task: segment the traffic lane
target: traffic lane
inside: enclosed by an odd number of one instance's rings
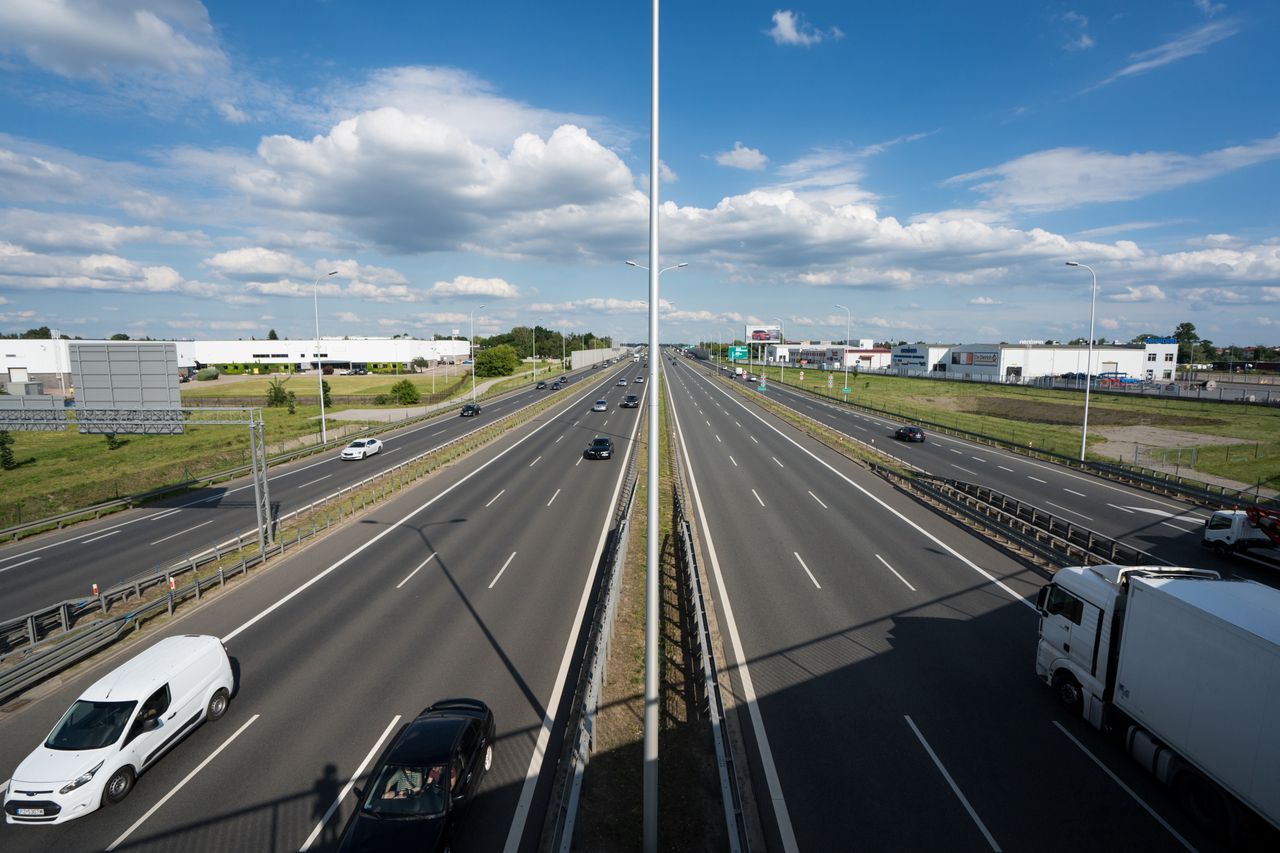
[[[75,595],[89,595],[95,582],[102,589],[182,561],[217,544],[228,545],[240,534],[252,536],[256,521],[251,484],[231,485],[210,495],[184,500],[179,504],[133,511],[134,515],[64,539],[27,545],[0,557],[0,596],[8,616],[15,616]],[[318,461],[312,459],[272,476],[271,497],[276,516],[299,508],[465,434],[485,428],[486,424],[456,417],[456,413],[427,425],[412,427],[400,434],[410,440],[391,445],[382,453],[358,462],[342,461],[335,455]],[[277,481],[298,474],[297,485],[281,489]],[[546,392],[521,392],[531,399]],[[512,409],[527,400],[510,401]],[[78,546],[69,554],[65,546]],[[429,428],[444,423],[438,431]]]
[[[306,638],[296,637],[287,635],[293,623],[283,623],[286,626],[286,635],[275,638],[263,647],[280,651],[287,657],[283,662],[271,661],[260,667],[256,667],[247,662],[242,662],[243,671],[247,672],[254,668],[272,672],[286,672],[291,673],[299,668],[295,653],[299,649],[312,649],[319,644]],[[315,612],[315,618],[306,621],[323,627],[342,623],[342,609],[345,605],[342,601],[325,598],[320,601],[308,603],[300,601],[295,604],[308,612]],[[376,600],[381,579],[377,577],[375,572],[367,572],[357,576],[364,579],[361,588],[353,590],[352,595],[361,600]],[[331,665],[325,664],[321,672],[309,680],[323,684],[326,677],[332,680],[333,674]],[[593,490],[588,489],[582,493],[587,502],[594,501],[598,507],[600,503],[599,497],[593,494]],[[252,691],[243,691],[236,698],[236,706],[246,701],[251,701]],[[483,483],[476,486],[474,500],[479,500],[488,489],[488,485]],[[554,608],[549,603],[539,608],[541,618],[545,621],[547,614],[554,612]],[[299,690],[285,684],[283,696],[299,695]],[[546,548],[546,543],[539,543],[531,548],[553,554],[555,550]],[[315,661],[329,661],[333,655],[324,654],[314,657]],[[458,655],[453,655],[446,649],[441,652],[452,659],[463,659]],[[239,647],[244,644],[237,639],[232,641],[233,647]],[[332,640],[341,644],[345,641],[340,636]],[[573,542],[573,536],[566,540],[561,538],[556,541]],[[433,624],[442,625],[448,624],[436,619]],[[154,778],[153,774],[160,770],[160,765],[147,778]],[[272,624],[278,626],[282,623],[261,622],[264,625]],[[375,589],[364,588],[369,584],[375,584]],[[551,565],[560,565],[561,561],[553,561]],[[535,654],[535,660],[540,660],[543,656]],[[387,565],[394,564],[396,560],[388,560]],[[255,654],[259,646],[254,645],[252,648]],[[570,502],[566,501],[562,506],[570,507]],[[381,565],[381,561],[375,561],[373,565]],[[303,595],[314,595],[311,590]],[[294,677],[305,677],[301,672]],[[347,641],[346,645],[356,645]],[[178,769],[176,762],[172,767]]]
[[[1018,700],[1032,708],[1046,701],[1044,690],[1011,688],[1007,672],[1024,673],[1034,651],[1035,616],[962,565],[949,565],[927,541],[923,547],[877,519],[872,529],[883,538],[873,556],[844,541],[858,527],[842,524],[825,554],[816,548],[815,571],[825,581],[821,592],[798,583],[790,599],[760,584],[759,555],[771,553],[776,535],[743,505],[732,511],[745,519],[741,528],[716,538],[727,578],[741,572],[738,590],[749,590],[746,605],[734,600],[739,625],[759,626],[761,634],[777,626],[816,626],[829,610],[804,601],[792,614],[784,611],[795,597],[830,595],[849,603],[851,623],[763,650],[751,671],[758,690],[766,694],[761,705],[782,704],[777,714],[784,719],[805,718],[804,726],[767,727],[784,783],[792,757],[804,756],[794,774],[812,774],[812,761],[831,766],[834,781],[825,779],[791,813],[803,841],[802,823],[822,824],[826,811],[819,807],[805,820],[810,802],[870,802],[872,814],[856,821],[860,834],[887,814],[882,779],[873,790],[862,790],[853,782],[843,797],[830,794],[845,781],[849,767],[879,766],[913,745],[927,771],[933,759],[923,752],[913,725],[927,732],[934,750],[965,757],[966,769],[952,772],[979,790],[969,798],[979,803],[989,797],[993,812],[1003,812],[1007,790],[986,791],[987,778],[1009,778],[1012,762],[1031,781],[1044,769],[1031,758],[1045,754],[1044,729],[1023,724],[1036,715],[1016,707],[1013,721],[999,721],[990,733],[996,741],[1012,739],[1011,722],[1024,744],[1006,756],[989,752],[989,741],[983,740],[978,755],[969,755],[952,744],[956,722],[950,716],[939,722],[929,715],[932,709],[951,707],[968,692],[976,699],[960,703],[975,719],[965,719],[965,732],[1000,716]],[[970,556],[988,571],[1005,562],[1011,575],[1028,575],[1027,591],[1037,587],[1040,579],[970,537]],[[911,725],[903,725],[909,711],[863,717],[864,707],[850,707],[849,696],[874,693],[877,706],[923,707]],[[873,752],[847,756],[829,746],[847,727],[875,732],[867,738]],[[887,583],[898,597],[928,596],[897,613],[879,611],[879,598],[866,590]],[[1034,810],[1029,825],[1000,816],[986,821],[1006,836],[1036,838]],[[895,847],[913,847],[893,823],[902,814],[890,810],[893,819],[869,833]],[[925,642],[910,662],[902,655],[913,648],[902,637],[945,635],[937,644],[959,660],[939,659],[939,649]],[[1165,836],[1129,814],[1135,842],[1164,844]],[[923,695],[903,701],[891,695],[901,682],[922,684]],[[784,501],[780,514],[812,512],[802,499]],[[689,458],[714,470],[714,456],[690,449]],[[1008,638],[1015,630],[1031,640],[1021,655]],[[916,585],[914,592],[887,570],[897,565]],[[979,849],[987,843],[980,829],[970,825],[971,840]],[[838,832],[818,840],[827,848],[847,837]],[[1074,764],[1075,782],[1089,783],[1082,767]],[[862,512],[843,511],[850,520],[866,521],[865,507]],[[854,492],[833,490],[832,506]],[[943,783],[935,767],[921,779]],[[731,490],[702,488],[716,496],[711,505]],[[812,726],[812,716],[830,717],[826,726]],[[858,582],[845,592],[840,586],[856,576]],[[1105,819],[1092,829],[1110,832]],[[971,673],[973,661],[987,662]],[[1157,786],[1154,796],[1168,796]],[[971,733],[959,739],[970,745]],[[924,677],[907,677],[916,669]],[[853,477],[861,470],[849,465]]]

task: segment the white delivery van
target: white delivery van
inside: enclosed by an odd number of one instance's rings
[[[216,720],[224,714],[234,687],[232,668],[225,648],[216,636],[188,635],[165,638],[94,683],[70,707],[45,740],[13,772],[3,805],[7,824],[59,824],[82,816],[104,805],[118,803],[130,792],[137,777],[205,719]]]

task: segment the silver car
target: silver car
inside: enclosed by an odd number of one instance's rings
[[[592,409],[593,412],[608,412],[608,404],[606,399],[599,399],[593,404]]]

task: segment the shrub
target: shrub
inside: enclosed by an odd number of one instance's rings
[[[392,386],[390,393],[393,398],[401,405],[414,405],[420,402],[421,397],[419,391],[410,380],[404,379]]]
[[[375,395],[374,400],[375,405],[389,405],[392,401],[392,397],[388,394],[384,393]]]
[[[269,407],[277,407],[285,405],[289,402],[289,393],[285,387],[286,380],[275,376],[268,384],[266,405]]]
[[[218,378],[220,374],[219,370],[215,367],[207,367],[198,371],[195,377],[197,381],[203,381],[214,380]]]
[[[8,431],[0,431],[0,468],[7,470],[11,470],[18,467],[12,450],[13,439]]]

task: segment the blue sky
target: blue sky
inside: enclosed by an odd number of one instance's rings
[[[0,16],[0,331],[48,325],[69,334],[213,338],[312,334],[311,282],[319,275],[324,335],[446,334],[476,312],[477,333],[533,323],[640,339],[646,332],[647,277],[621,262],[647,256],[649,9],[648,3],[201,3],[189,0],[7,0]],[[1089,273],[1062,264],[1076,258],[1099,272],[1099,335],[1120,340],[1193,321],[1204,338],[1243,345],[1280,342],[1280,13],[1275,2],[933,2],[903,4],[667,3],[662,15],[662,243],[664,264],[690,264],[662,278],[664,340],[739,335],[743,322],[782,320],[789,337],[843,338],[847,304],[858,339],[964,342],[1078,337],[1088,332]]]

